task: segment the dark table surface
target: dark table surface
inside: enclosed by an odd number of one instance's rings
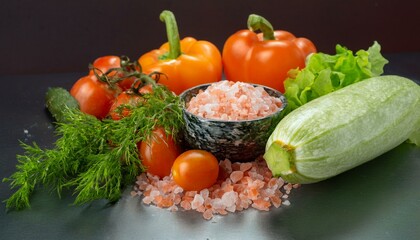
[[[71,205],[74,199],[70,194],[64,194],[60,200],[55,194],[42,190],[37,190],[31,199],[32,209],[6,212],[4,203],[0,203],[0,239],[183,239],[385,239],[420,239],[420,229],[418,225],[420,221],[420,148],[404,143],[394,149],[367,163],[331,179],[316,184],[306,185],[292,191],[289,199],[292,204],[267,212],[263,212],[252,209],[207,221],[198,212],[171,212],[142,204],[139,198],[131,198],[128,187],[121,200],[114,205],[108,207],[105,201],[97,201],[91,204],[76,207]],[[35,141],[43,148],[51,147],[55,139],[53,125],[44,107],[44,96],[48,87],[57,86],[68,88],[85,73],[70,73],[64,74],[0,76],[3,89],[0,102],[2,110],[0,140],[0,178],[9,177],[15,170],[16,154],[22,153],[18,140],[29,143]],[[395,74],[407,77],[420,84],[420,53],[385,54],[390,62],[385,69],[385,74]],[[0,183],[0,200],[4,202],[13,192],[6,183]]]

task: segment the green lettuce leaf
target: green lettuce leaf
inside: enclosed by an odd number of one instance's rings
[[[381,47],[377,41],[367,50],[359,50],[355,54],[350,50],[338,44],[336,47],[336,55],[330,55],[323,53],[316,53],[309,56],[307,60],[305,69],[294,69],[288,72],[289,77],[284,81],[285,91],[285,96],[288,101],[288,105],[283,114],[285,115],[302,105],[314,99],[332,92],[354,83],[361,81],[368,78],[382,75],[384,66],[389,62],[380,53]]]

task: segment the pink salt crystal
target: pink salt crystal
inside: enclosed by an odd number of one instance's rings
[[[195,194],[193,201],[191,203],[191,208],[193,209],[197,209],[201,206],[202,206],[204,202],[204,198],[199,194]]]
[[[252,200],[254,200],[258,198],[259,197],[259,193],[258,189],[254,187],[250,187],[247,192],[247,197]]]
[[[172,205],[172,206],[168,208],[171,212],[175,212],[178,211],[178,207],[176,205]]]
[[[209,190],[208,189],[205,189],[201,190],[199,194],[204,198],[202,199],[204,199],[208,198],[209,194]]]
[[[259,210],[268,211],[270,206],[271,206],[271,203],[268,201],[261,199],[257,199],[253,201],[252,207],[257,209]]]
[[[190,202],[185,200],[184,200],[180,202],[181,207],[185,210],[190,210],[192,207]]]
[[[208,209],[204,211],[203,215],[204,219],[209,220],[213,218],[213,213],[211,209]]]
[[[274,207],[279,208],[281,206],[282,202],[281,198],[277,196],[273,195],[275,196],[271,196],[270,199]]]
[[[181,187],[177,186],[176,186],[173,191],[174,194],[178,194],[183,192],[183,189]]]
[[[174,203],[174,204],[178,205],[181,201],[182,200],[181,195],[177,194],[175,194],[175,196],[174,194],[172,199]]]
[[[268,187],[270,188],[274,188],[274,189],[279,187],[278,181],[279,180],[275,178],[271,178],[267,184]]]
[[[224,160],[220,162],[220,165],[229,175],[232,171],[232,166],[231,162],[227,159]]]
[[[217,213],[221,215],[226,215],[229,213],[224,209],[217,209]]]
[[[242,163],[240,166],[240,171],[245,172],[249,170],[250,168],[251,170],[252,164],[253,163],[248,162],[246,163]]]
[[[240,169],[240,163],[236,162],[231,164],[232,170],[233,171],[239,171]]]
[[[252,186],[258,189],[262,189],[264,187],[265,183],[264,181],[257,178],[257,179],[254,180],[251,185]]]
[[[227,208],[234,206],[236,201],[238,197],[236,192],[232,191],[229,191],[224,193],[221,199],[222,200],[222,204]]]
[[[235,203],[234,205],[227,207],[226,208],[227,211],[231,212],[235,212],[237,209]]]
[[[281,105],[281,100],[278,98],[272,97],[261,87],[255,87],[248,83],[225,81],[219,81],[209,86],[205,91],[201,91],[187,103],[187,111],[202,117],[214,119],[237,120],[248,120],[266,116],[275,112]]]
[[[241,180],[243,176],[243,172],[241,171],[234,171],[230,174],[230,178],[232,182],[232,183],[236,183]]]
[[[179,207],[184,210],[188,210],[193,209],[198,212],[202,213],[204,218],[208,220],[213,218],[214,214],[225,215],[229,212],[242,211],[251,206],[259,210],[268,211],[271,205],[277,208],[283,205],[291,205],[287,199],[291,190],[299,187],[299,184],[285,184],[283,179],[273,177],[265,162],[262,158],[258,158],[254,162],[246,163],[232,163],[226,159],[220,163],[220,169],[227,168],[230,172],[224,176],[226,178],[219,178],[217,183],[208,189],[204,189],[199,192],[195,191],[185,191],[174,182],[172,176],[168,176],[160,179],[153,175],[144,173],[137,177],[136,185],[130,195],[143,195],[142,201],[146,204],[153,204],[160,208],[166,208],[172,211],[177,211]]]
[[[153,199],[153,198],[149,196],[145,196],[145,198],[144,196],[142,200],[143,202],[144,203],[148,205],[150,205],[152,203]]]
[[[222,200],[220,199],[222,198],[215,198],[211,199],[211,204],[213,208],[217,210],[219,209],[223,209],[226,207],[223,204]]]
[[[155,197],[160,195],[160,191],[155,189],[153,189],[150,193],[150,195],[149,196],[153,198],[155,198]]]
[[[194,197],[197,193],[197,191],[187,191],[185,194],[185,196]]]

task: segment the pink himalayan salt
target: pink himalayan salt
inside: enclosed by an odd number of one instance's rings
[[[225,120],[250,120],[267,116],[274,113],[281,107],[282,103],[280,99],[269,95],[264,89],[263,87],[255,87],[248,83],[229,81],[225,80],[214,83],[208,87],[205,91],[201,91],[187,103],[187,111],[203,118]]]
[[[217,180],[219,181],[211,187],[200,191],[185,191],[175,183],[171,176],[166,177],[161,180],[157,177],[150,174],[144,173],[137,177],[136,185],[131,193],[132,196],[142,196],[143,203],[149,205],[154,205],[160,208],[164,208],[170,211],[186,210],[193,210],[201,213],[204,219],[208,220],[212,219],[215,215],[226,215],[230,212],[242,211],[251,207],[263,211],[268,211],[273,207],[278,208],[283,205],[290,205],[288,198],[291,190],[299,187],[299,184],[287,184],[280,178],[273,177],[264,160],[261,157],[253,162],[241,163],[232,163],[227,159],[219,162],[220,169],[227,173],[226,178]]]

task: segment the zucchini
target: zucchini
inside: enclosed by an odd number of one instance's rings
[[[281,120],[267,141],[264,157],[274,176],[280,176],[286,181],[293,183],[314,183],[332,177],[377,157],[402,143],[415,134],[419,134],[420,124],[420,86],[408,79],[398,76],[381,76],[364,80],[318,98],[296,109]]]
[[[46,101],[46,106],[49,111],[51,114],[56,120],[58,122],[62,123],[67,121],[65,111],[71,109],[79,109],[79,105],[77,101],[66,89],[58,87],[53,87],[55,88],[49,88],[47,91],[45,99]]]

